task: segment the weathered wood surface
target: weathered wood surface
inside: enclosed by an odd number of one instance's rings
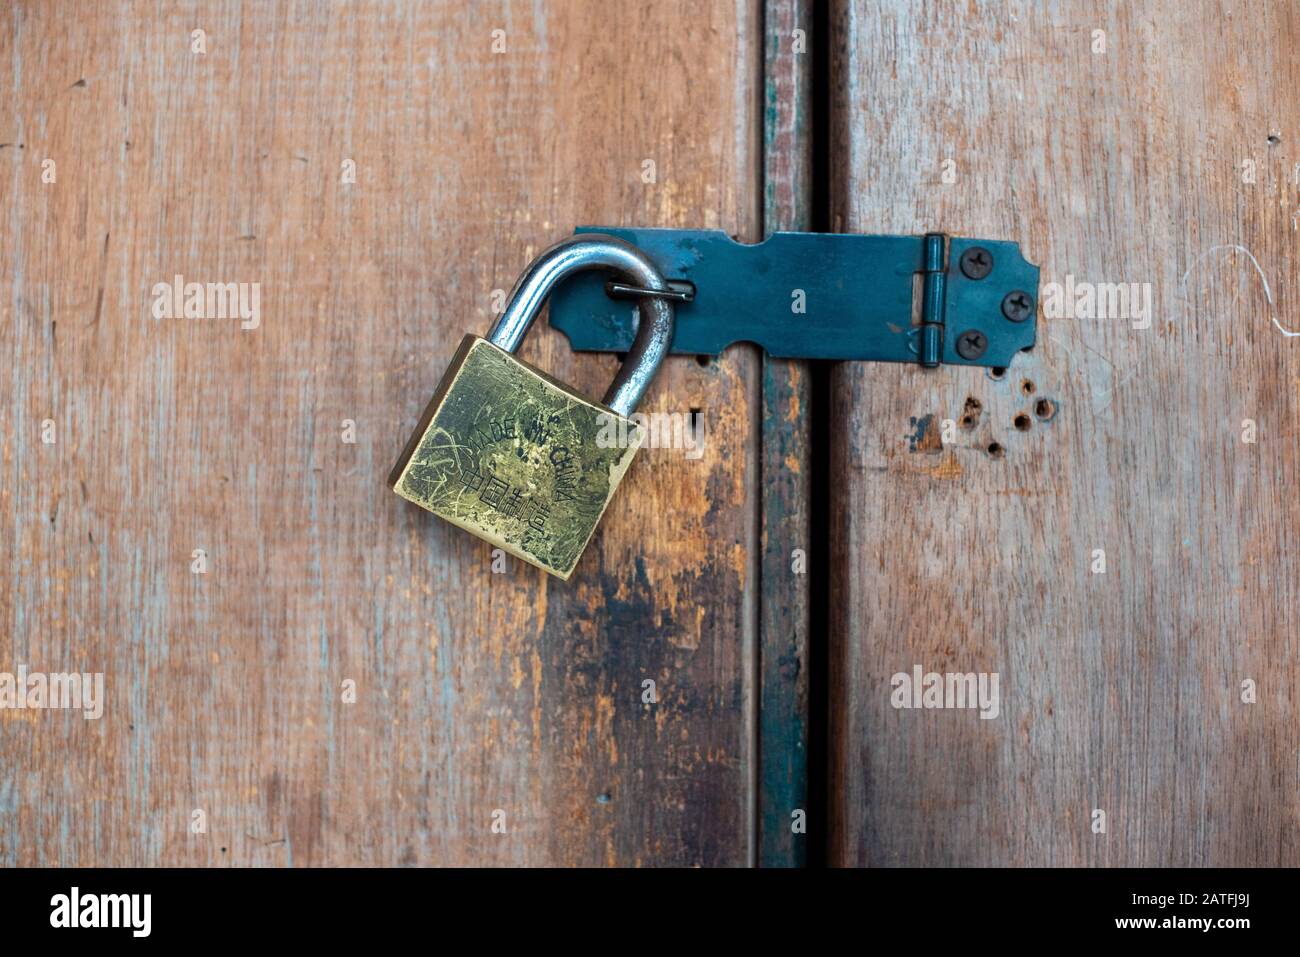
[[[808,853],[809,583],[813,575],[826,573],[813,562],[810,523],[812,385],[809,363],[761,356],[762,381],[761,499],[762,559],[759,605],[759,706],[758,861],[761,866],[803,866]],[[763,192],[764,232],[812,229],[813,48],[813,10],[808,0],[767,0],[764,13]],[[823,820],[813,821],[817,833],[825,835]]]
[[[382,482],[463,333],[489,327],[493,300],[537,250],[582,223],[711,227],[758,238],[758,4],[594,3],[276,3],[92,6],[16,2],[0,13],[0,216],[0,353],[5,357],[0,438],[0,669],[105,671],[108,702],[98,722],[54,711],[0,712],[0,863],[81,865],[556,864],[742,864],[752,861],[758,360],[741,348],[708,365],[669,359],[646,408],[705,414],[709,441],[699,461],[673,451],[642,450],[572,581],[565,586],[518,562],[493,575],[488,546],[401,502]],[[236,320],[154,319],[152,286],[180,274],[189,282],[260,282],[261,326],[242,332]],[[573,356],[561,335],[539,325],[521,354],[595,396],[613,372],[614,356]],[[644,679],[657,682],[658,704],[642,704]],[[57,444],[41,443],[42,420],[57,424]],[[193,550],[206,550],[207,573],[192,573]],[[206,812],[207,833],[190,833],[194,810]],[[206,31],[206,53],[191,52],[192,30]],[[356,704],[341,703],[343,681],[356,681]],[[506,834],[492,833],[495,810],[505,811]],[[344,419],[355,421],[356,444],[343,442]],[[44,160],[55,160],[56,181],[42,183]]]
[[[1300,340],[1284,336],[1270,319],[1297,330],[1296,171],[1300,158],[1299,64],[1294,54],[1300,19],[1294,6],[1152,3],[879,4],[854,1],[834,9],[833,189],[839,229],[878,232],[935,230],[1017,240],[1048,282],[1151,282],[1155,316],[1146,330],[1122,320],[1041,318],[1039,345],[998,380],[974,370],[847,365],[836,374],[833,460],[832,860],[844,864],[1298,865],[1297,613],[1300,609],[1300,497],[1296,494]],[[1001,716],[990,721],[968,711],[894,710],[890,677],[918,665],[937,672],[1000,672]],[[977,424],[940,448],[940,420],[961,419],[968,396],[982,405]],[[1040,397],[1058,408],[1050,423],[1033,416]],[[1258,703],[1242,703],[1244,680],[1258,683]],[[1106,833],[1093,833],[1093,809],[1106,811]],[[1258,423],[1258,442],[1243,442],[1245,419]],[[1094,549],[1105,549],[1106,573],[1093,574]],[[944,160],[955,161],[956,182],[943,183]],[[1093,53],[1094,30],[1104,30],[1106,51]],[[1032,417],[1027,433],[1012,426],[1020,412]]]

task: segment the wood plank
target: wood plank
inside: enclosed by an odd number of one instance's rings
[[[762,587],[759,598],[759,719],[758,854],[760,866],[803,866],[807,859],[808,800],[809,580],[825,570],[813,568],[810,527],[812,377],[809,363],[762,355],[762,455],[761,459]],[[812,229],[813,8],[806,0],[767,0],[765,5],[764,132],[764,232]]]
[[[614,5],[591,3],[313,3],[85,8],[74,21],[47,3],[11,3],[0,17],[0,75],[12,81],[0,106],[0,207],[8,225],[0,253],[4,428],[0,435],[1,669],[104,671],[106,707],[98,722],[60,712],[0,711],[0,863],[36,865],[743,864],[753,858],[753,670],[757,561],[754,430],[759,370],[753,351],[735,350],[705,368],[689,358],[669,360],[645,408],[706,415],[709,443],[698,461],[673,450],[642,450],[572,581],[565,585],[513,560],[495,575],[488,546],[401,502],[383,482],[462,334],[490,326],[494,300],[538,250],[584,222],[712,227],[755,238],[760,155],[754,82],[762,56],[757,3]],[[260,283],[260,323],[152,317],[153,286],[180,274],[188,281]],[[574,356],[559,333],[537,327],[521,355],[597,396],[617,365],[614,356]],[[57,444],[40,442],[45,418],[56,422]],[[191,834],[192,811],[206,812],[206,834]],[[206,53],[192,52],[191,30],[205,30]],[[43,160],[56,161],[57,181],[41,183]],[[207,573],[192,573],[194,549],[206,551]],[[644,680],[657,682],[657,703],[643,703]],[[344,681],[356,681],[356,703],[341,702]]]
[[[1300,345],[1269,320],[1296,330],[1296,224],[1299,111],[1295,101],[1300,13],[1289,4],[1238,8],[1211,2],[874,4],[856,1],[835,7],[833,186],[839,228],[857,232],[946,232],[1018,240],[1045,282],[1150,283],[1154,301],[1150,328],[1139,320],[1041,317],[1039,345],[999,379],[972,369],[846,365],[836,373],[833,462],[832,861],[859,865],[1294,865],[1300,863],[1296,625],[1300,601],[1300,502],[1294,489]],[[999,672],[1001,715],[990,721],[967,711],[894,709],[890,677],[917,665],[930,672]],[[978,422],[941,445],[939,422],[962,417],[968,398],[979,402]],[[1258,683],[1257,703],[1242,703],[1242,681]],[[1257,422],[1258,442],[1243,442],[1244,420]],[[1034,414],[1041,399],[1057,410],[1048,422]],[[1106,812],[1105,833],[1094,832],[1094,810]],[[1095,550],[1105,549],[1105,573],[1094,573]],[[942,164],[951,158],[957,177],[945,184]]]

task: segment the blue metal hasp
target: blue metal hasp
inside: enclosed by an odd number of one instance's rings
[[[758,244],[740,244],[721,231],[644,228],[580,227],[576,232],[598,232],[616,235],[641,249],[668,279],[671,288],[658,294],[678,301],[673,354],[717,355],[735,342],[754,342],[775,357],[838,360],[884,361],[1004,367],[1035,343],[1039,269],[1025,260],[1015,242],[957,238],[935,233],[918,236],[854,235],[777,232]],[[562,285],[551,298],[550,320],[578,351],[626,352],[632,346],[636,297],[648,292],[587,274]]]

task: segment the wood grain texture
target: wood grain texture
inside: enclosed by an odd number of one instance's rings
[[[5,357],[0,438],[0,669],[104,671],[108,703],[98,722],[61,712],[0,712],[0,863],[38,865],[742,864],[752,859],[757,358],[740,349],[707,366],[670,358],[643,408],[706,414],[709,439],[703,459],[643,449],[568,585],[514,561],[494,575],[488,546],[400,501],[383,482],[462,334],[490,326],[493,301],[538,250],[585,222],[715,228],[756,239],[759,149],[754,80],[762,54],[756,3],[589,3],[139,3],[86,6],[16,2],[0,13],[0,217],[0,354]],[[243,332],[234,320],[154,319],[152,287],[180,273],[188,282],[260,282],[261,326]],[[539,325],[520,354],[589,394],[601,395],[617,360],[571,354],[563,337]],[[643,680],[657,682],[658,704],[642,704]],[[193,810],[207,813],[207,834],[190,833]],[[193,550],[206,550],[207,574],[191,573]],[[57,444],[40,442],[44,419],[57,423]],[[206,31],[206,53],[191,52],[193,29]],[[357,703],[340,702],[346,679],[356,681]],[[56,182],[42,183],[43,160],[56,161]],[[356,422],[356,444],[343,442],[344,419]],[[355,161],[356,183],[342,183],[344,160]],[[505,811],[506,834],[491,832],[496,809]]]
[[[762,559],[759,619],[759,710],[758,860],[761,866],[803,866],[807,859],[809,680],[809,582],[812,574],[825,574],[811,566],[810,504],[811,422],[811,377],[809,363],[771,358],[761,356],[762,380],[761,505]],[[764,232],[812,228],[813,12],[806,0],[766,0],[764,11],[764,153],[763,206]],[[797,832],[793,815],[801,810],[805,814]]]
[[[1300,340],[1282,336],[1269,317],[1297,330],[1296,172],[1300,157],[1296,8],[1215,3],[841,3],[834,9],[834,204],[843,230],[917,233],[928,229],[1019,241],[1045,282],[1150,282],[1154,306],[1150,329],[1119,319],[1040,318],[1039,345],[998,381],[979,369],[844,365],[835,380],[832,721],[833,861],[869,865],[1297,865],[1298,614],[1300,610],[1296,430],[1300,399]],[[974,712],[894,710],[889,679],[917,664],[937,672],[1000,672],[1001,716],[980,721]],[[960,420],[968,396],[982,405],[977,423],[950,443],[908,441],[929,418]],[[1039,397],[1058,407],[1049,423],[1033,417]],[[1258,703],[1242,703],[1243,680],[1258,683]],[[1242,442],[1244,419],[1258,422],[1258,443]],[[1092,833],[1092,810],[1107,812],[1106,833]],[[1093,574],[1094,549],[1106,550],[1106,573]],[[942,182],[944,160],[955,160],[956,182]],[[1105,31],[1106,53],[1093,53],[1094,30]],[[1255,183],[1242,182],[1246,159],[1257,164]],[[1012,427],[1020,412],[1032,416],[1027,433]]]

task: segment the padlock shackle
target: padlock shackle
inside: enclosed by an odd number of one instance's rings
[[[606,234],[586,233],[564,239],[545,250],[528,266],[515,284],[506,307],[487,336],[489,342],[510,353],[514,353],[555,285],[574,272],[595,268],[607,268],[619,273],[635,285],[658,291],[668,290],[668,283],[642,251],[625,241]],[[636,336],[624,362],[603,399],[603,404],[620,415],[629,416],[636,408],[670,349],[674,335],[675,317],[672,302],[658,297],[644,297],[638,300],[638,322]]]

